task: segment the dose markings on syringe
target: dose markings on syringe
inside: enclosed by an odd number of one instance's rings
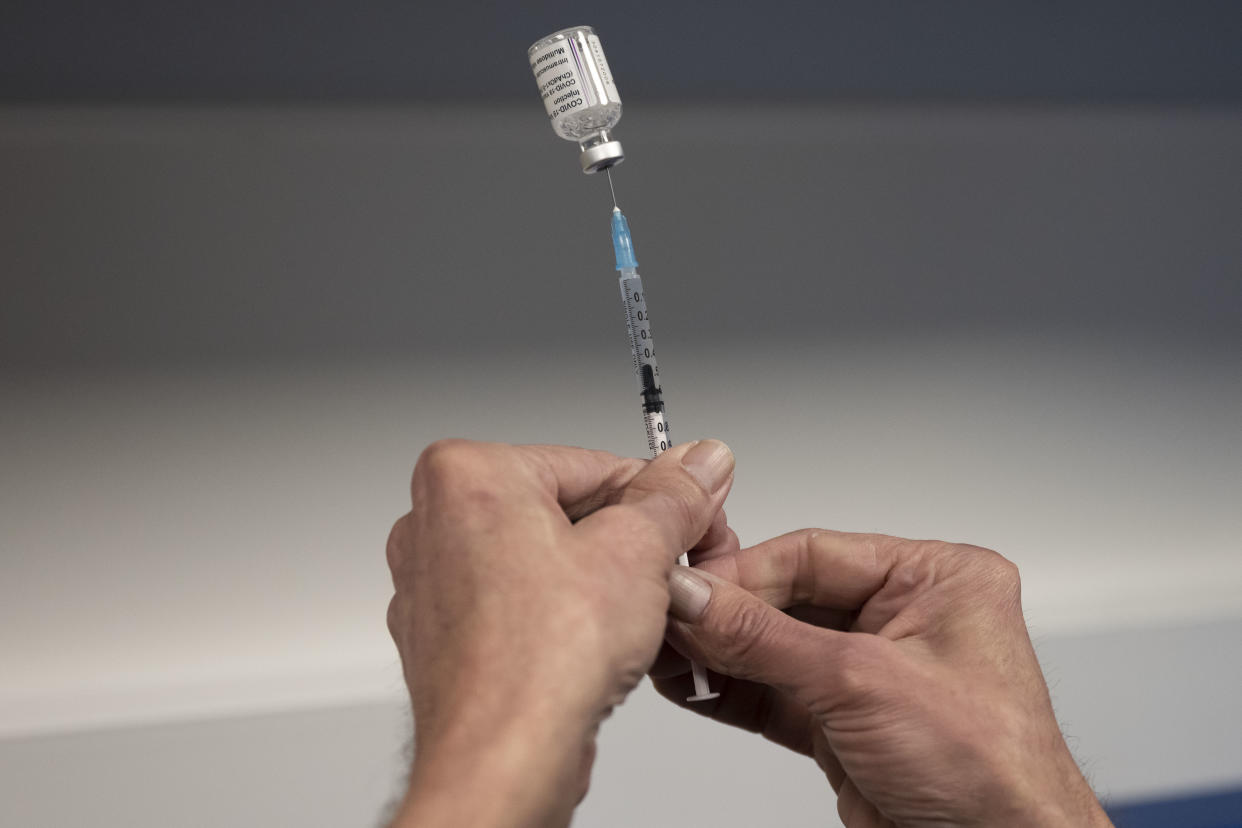
[[[660,377],[655,358],[654,343],[651,335],[650,324],[642,288],[641,279],[637,276],[621,279],[621,287],[625,302],[636,376],[640,376],[642,364],[650,364],[656,377]]]
[[[649,368],[655,391],[659,389],[659,372],[641,278],[636,274],[620,281],[627,317],[627,327],[630,334],[634,371],[641,392],[645,391],[644,368]],[[671,446],[671,436],[662,401],[658,410],[649,410],[644,405],[644,417],[649,449],[655,457]]]

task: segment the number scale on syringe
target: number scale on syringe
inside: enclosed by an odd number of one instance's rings
[[[642,407],[647,434],[648,447],[653,456],[657,456],[672,445],[665,408],[660,387],[660,377],[641,277],[631,268],[623,268],[619,282],[627,318],[627,327],[631,343],[634,370],[642,399]]]

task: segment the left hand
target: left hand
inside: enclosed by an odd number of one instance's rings
[[[415,715],[415,758],[409,790],[394,825],[565,825],[587,786],[597,726],[649,670],[662,643],[669,603],[669,578],[675,559],[705,538],[731,538],[720,511],[732,482],[733,457],[725,445],[714,440],[676,446],[650,463],[583,449],[441,441],[424,450],[412,475],[412,510],[395,524],[386,549],[396,591],[389,608],[388,625],[401,655]]]

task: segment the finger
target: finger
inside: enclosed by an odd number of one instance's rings
[[[819,723],[807,708],[786,695],[766,685],[713,673],[709,674],[710,685],[720,692],[719,700],[692,702],[687,699],[696,691],[687,660],[681,657],[687,668],[679,674],[660,677],[652,676],[652,682],[657,692],[677,705],[724,724],[759,733],[766,739],[788,749],[814,758],[836,792],[840,789],[845,774]]]
[[[386,560],[395,586],[398,579],[398,573],[404,569],[410,548],[410,539],[409,512],[395,521],[386,543]]]
[[[739,550],[740,546],[736,533],[728,527],[725,509],[720,509],[707,532],[695,547],[688,552],[689,561],[692,566],[715,557],[723,557],[734,554]],[[654,679],[671,677],[691,673],[690,662],[665,640],[654,663],[647,673]]]
[[[414,511],[426,519],[444,521],[451,524],[476,524],[487,527],[497,522],[529,519],[533,516],[563,518],[566,525],[619,493],[643,464],[603,452],[567,447],[523,446],[450,439],[432,442],[420,455],[411,478],[411,499]]]
[[[524,445],[513,447],[540,477],[546,490],[552,495],[571,520],[577,520],[611,502],[617,500],[624,489],[648,461],[621,457],[608,452],[564,446],[536,445]]]
[[[848,828],[891,828],[895,824],[883,816],[875,806],[863,796],[852,780],[845,779],[838,792],[837,810],[842,823]]]
[[[771,742],[807,756],[813,756],[813,734],[818,728],[810,711],[771,686],[721,675],[710,675],[710,685],[720,693],[719,698],[709,701],[690,702],[686,699],[695,693],[692,675],[687,674],[652,680],[656,691],[676,704],[724,724],[759,734]]]
[[[744,589],[705,571],[676,566],[670,581],[671,608],[669,640],[682,653],[718,673],[775,686],[817,714],[841,702],[856,699],[875,676],[882,674],[891,643],[876,636],[820,628],[797,621]]]
[[[691,670],[690,662],[666,641],[664,641],[652,665],[648,671],[648,675],[655,680],[690,674]]]
[[[786,613],[796,620],[815,626],[843,631],[850,631],[858,613],[850,611],[823,607],[807,604],[799,604],[785,609]]]
[[[814,626],[841,631],[850,630],[855,614],[839,610],[827,609],[805,605],[800,605],[785,611],[794,619]],[[666,640],[662,645],[653,664],[648,671],[648,675],[654,680],[687,675],[691,673],[690,661],[681,654]]]
[[[715,440],[706,440],[671,448],[641,469],[624,488],[617,504],[605,507],[582,519],[575,528],[599,543],[615,546],[620,539],[623,547],[654,558],[667,567],[679,555],[692,548],[703,538],[724,501],[732,481],[734,464],[733,454],[725,444]]]
[[[883,586],[904,551],[918,548],[897,538],[880,535],[846,533],[815,529],[806,529],[781,536],[743,550],[730,557],[722,557],[703,564],[704,569],[726,578],[778,608],[804,604],[847,610],[857,610]]]
[[[736,554],[740,549],[740,543],[736,534],[728,525],[726,512],[722,509],[717,514],[706,533],[688,554],[692,565],[713,558]]]
[[[845,772],[835,752],[830,745],[825,732],[822,726],[816,726],[813,731],[813,755],[818,765],[828,779],[833,791],[839,793],[846,776]]]
[[[722,509],[715,514],[709,527],[692,551],[703,551],[716,545],[726,538],[728,529],[726,512]]]

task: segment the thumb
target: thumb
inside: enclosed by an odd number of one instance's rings
[[[628,482],[616,504],[599,510],[578,522],[575,527],[579,531],[596,535],[612,547],[619,540],[640,554],[655,556],[665,568],[678,556],[690,549],[704,536],[727,496],[733,478],[734,456],[726,444],[716,440],[704,440],[671,448],[649,463]]]
[[[703,570],[677,566],[670,577],[670,640],[684,655],[718,673],[779,688],[818,714],[864,690],[871,672],[866,666],[879,656],[878,637],[821,628],[797,620],[740,587]]]

